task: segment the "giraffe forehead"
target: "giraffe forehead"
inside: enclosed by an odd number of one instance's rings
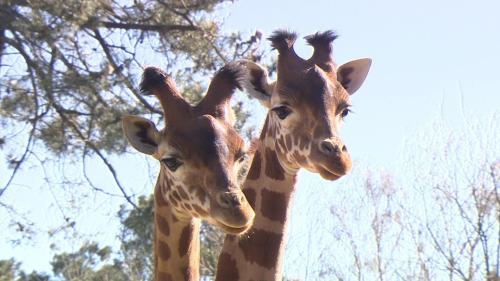
[[[334,75],[329,75],[317,67],[306,72],[300,77],[293,80],[285,80],[278,84],[272,98],[272,104],[288,104],[294,107],[303,108],[310,112],[303,114],[313,113],[324,114],[342,104],[350,104],[350,96],[347,92],[336,79]]]
[[[212,161],[228,155],[233,154],[242,149],[244,145],[243,139],[239,135],[233,128],[226,123],[210,116],[203,116],[198,118],[193,119],[182,126],[176,125],[166,129],[163,134],[163,140],[161,146],[163,154],[177,154],[183,158],[198,162],[202,162],[202,165],[207,165]]]

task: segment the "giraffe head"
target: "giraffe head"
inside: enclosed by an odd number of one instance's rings
[[[240,65],[228,64],[217,73],[211,82],[206,95],[196,106],[192,106],[183,99],[171,78],[160,69],[152,67],[145,68],[141,85],[141,91],[146,94],[153,94],[159,99],[164,111],[165,128],[159,131],[151,121],[137,116],[125,116],[122,120],[124,132],[131,145],[140,152],[151,155],[161,163],[159,182],[162,199],[169,205],[178,219],[202,218],[230,233],[237,234],[245,231],[250,227],[255,215],[238,185],[237,178],[240,166],[245,161],[247,153],[244,142],[233,127],[234,119],[230,104],[230,99],[234,92],[238,88],[246,72]]]
[[[269,38],[273,46],[279,53],[277,64],[277,81],[268,81],[268,71],[261,66],[249,61],[242,61],[249,71],[250,82],[246,85],[247,90],[252,96],[257,98],[270,109],[263,134],[267,134],[266,140],[270,141],[276,152],[279,160],[286,168],[297,169],[302,167],[312,172],[319,173],[324,179],[335,180],[344,175],[351,169],[352,163],[346,146],[340,137],[339,131],[344,118],[349,114],[350,97],[362,84],[365,79],[371,65],[371,59],[366,58],[352,61],[337,67],[332,58],[332,42],[336,39],[337,35],[331,31],[312,35],[305,38],[314,49],[312,57],[307,60],[303,59],[296,54],[293,47],[297,34],[284,31],[277,31]]]

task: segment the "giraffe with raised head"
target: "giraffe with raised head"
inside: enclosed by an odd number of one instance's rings
[[[139,151],[152,156],[160,162],[160,171],[154,191],[154,255],[155,259],[154,274],[156,281],[188,280],[195,281],[199,279],[199,235],[200,219],[204,219],[220,228],[227,233],[241,234],[250,227],[255,214],[242,192],[237,183],[238,170],[245,158],[247,153],[244,142],[233,127],[234,117],[230,105],[230,99],[236,89],[240,88],[247,71],[241,65],[228,64],[217,73],[211,82],[206,95],[196,106],[192,106],[183,99],[171,78],[158,68],[148,67],[144,71],[140,90],[145,94],[154,94],[159,100],[164,111],[165,127],[159,131],[152,122],[139,116],[125,116],[122,120],[124,132],[131,145]]]
[[[337,67],[332,58],[332,42],[338,37],[331,31],[316,34],[306,37],[307,42],[314,48],[313,56],[307,60],[300,58],[295,52],[293,47],[297,34],[285,31],[277,31],[269,38],[273,46],[279,53],[277,65],[277,81],[269,81],[267,69],[250,61],[243,62],[250,72],[247,90],[252,96],[257,98],[270,109],[260,136],[260,141],[243,186],[243,192],[256,213],[253,226],[244,235],[227,235],[218,263],[216,281],[261,281],[282,280],[283,259],[287,225],[289,220],[293,194],[295,190],[297,174],[300,168],[319,174],[326,180],[335,180],[345,175],[351,168],[352,163],[346,147],[339,134],[339,130],[344,118],[349,113],[350,97],[363,83],[371,65],[371,60],[366,58],[352,61]]]

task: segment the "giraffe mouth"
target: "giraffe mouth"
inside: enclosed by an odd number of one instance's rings
[[[228,234],[232,234],[236,235],[245,233],[246,231],[250,229],[253,223],[253,218],[249,223],[243,226],[239,227],[231,226],[217,220],[215,222],[216,225],[226,233]]]
[[[327,180],[333,181],[338,179],[345,175],[346,174],[340,174],[336,173],[333,171],[324,167],[321,166],[317,168],[319,173],[321,177]]]

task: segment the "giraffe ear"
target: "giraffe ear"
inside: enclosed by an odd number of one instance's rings
[[[351,61],[340,66],[337,71],[337,79],[350,95],[354,94],[362,85],[367,75],[371,65],[372,60],[369,58],[365,58]]]
[[[156,151],[159,143],[160,135],[153,122],[144,118],[136,116],[132,116],[128,115],[122,117],[122,125],[124,133],[129,142],[134,148],[143,153],[150,155],[154,154]]]
[[[270,102],[272,93],[275,85],[275,81],[269,81],[269,77],[268,72],[265,68],[260,65],[249,60],[241,60],[237,62],[246,67],[248,71],[248,75],[245,79],[245,83],[243,83],[243,86],[250,96],[259,100],[265,107],[270,108]]]

